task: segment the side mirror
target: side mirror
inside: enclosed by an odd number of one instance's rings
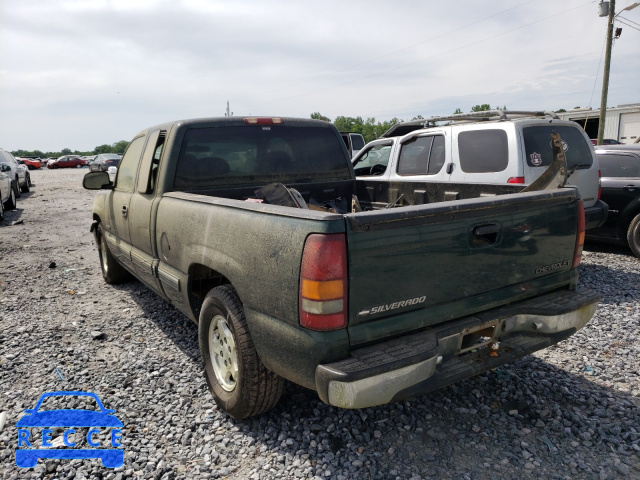
[[[0,172],[6,172],[11,170],[11,167],[8,165],[4,164],[0,166]]]
[[[98,172],[90,172],[85,175],[83,179],[83,188],[90,190],[113,189],[113,185],[110,180],[107,172],[100,171]]]

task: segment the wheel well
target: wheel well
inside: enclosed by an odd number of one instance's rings
[[[636,216],[640,214],[640,204],[636,204],[633,209],[630,209],[624,212],[624,220],[620,222],[622,238],[626,241],[627,235],[628,230],[631,223]]]
[[[190,307],[192,310],[195,318],[198,319],[204,298],[210,290],[218,286],[231,283],[224,275],[208,267],[201,264],[194,264],[189,267],[188,274],[188,287]]]

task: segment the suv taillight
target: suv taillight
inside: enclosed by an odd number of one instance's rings
[[[572,268],[578,267],[581,261],[581,259],[583,248],[585,236],[585,214],[583,202],[582,200],[578,200],[578,214],[577,225],[576,240]]]
[[[325,331],[347,328],[347,271],[346,238],[344,234],[312,234],[306,239],[302,258],[300,280],[299,306],[300,322],[301,326],[312,330]]]
[[[507,181],[507,183],[512,184],[524,184],[524,177],[510,177]]]

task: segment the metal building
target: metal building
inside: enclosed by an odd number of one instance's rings
[[[605,122],[604,139],[614,139],[626,144],[635,142],[640,136],[640,103],[630,104],[621,105],[607,109]],[[599,109],[594,109],[588,108],[580,108],[557,113],[560,118],[575,121],[583,126],[590,138],[596,139],[599,125]]]

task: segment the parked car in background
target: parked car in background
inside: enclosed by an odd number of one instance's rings
[[[37,169],[41,168],[42,164],[42,161],[40,157],[34,156],[30,156],[32,157],[21,157],[22,159],[30,170]]]
[[[108,168],[112,166],[117,167],[119,166],[121,155],[115,154],[98,154],[94,159],[89,165],[90,171],[108,171]]]
[[[364,137],[360,133],[344,132],[340,132],[342,138],[349,153],[350,158],[353,158],[364,147],[365,143]]]
[[[20,164],[24,164],[29,170],[39,169],[43,166],[40,160],[33,159],[25,157],[16,157],[16,159]]]
[[[47,157],[49,158],[42,159],[41,162],[44,165],[42,166],[47,166],[48,164],[48,162],[56,160],[56,158],[52,157]]]
[[[628,245],[636,256],[640,258],[640,145],[636,144],[622,145],[598,146],[596,150],[602,175],[601,181],[602,187],[602,193],[601,197],[609,206],[609,212],[608,219],[602,227],[587,232],[587,239]]]
[[[15,208],[16,202],[16,196],[12,180],[5,170],[9,172],[9,167],[5,165],[0,165],[0,188],[0,222],[4,220],[5,205],[7,209]]]
[[[73,155],[65,155],[67,156],[62,156],[52,161],[48,161],[47,168],[51,169],[64,168],[80,168],[86,166],[86,161],[79,156]]]
[[[29,192],[30,184],[30,176],[28,172],[28,168],[24,165],[20,164],[11,153],[0,149],[0,165],[5,165],[10,168],[7,170],[3,170],[12,180],[16,198],[20,197],[22,192]]]
[[[603,139],[602,144],[603,145],[621,145],[622,143],[617,140],[613,139]],[[591,141],[594,146],[597,145],[597,139],[591,139]]]
[[[607,215],[607,206],[599,197],[599,175],[597,158],[585,132],[577,123],[560,119],[552,112],[531,112],[494,110],[441,117],[434,117],[396,124],[378,139],[368,143],[353,159],[353,166],[358,179],[381,183],[392,182],[399,185],[419,183],[423,185],[412,195],[424,195],[425,185],[436,183],[447,183],[451,185],[447,192],[448,199],[455,200],[459,198],[460,185],[477,184],[514,184],[529,185],[541,176],[552,162],[553,152],[550,137],[552,130],[560,134],[569,171],[567,186],[577,187],[584,203],[587,230],[603,225]]]

